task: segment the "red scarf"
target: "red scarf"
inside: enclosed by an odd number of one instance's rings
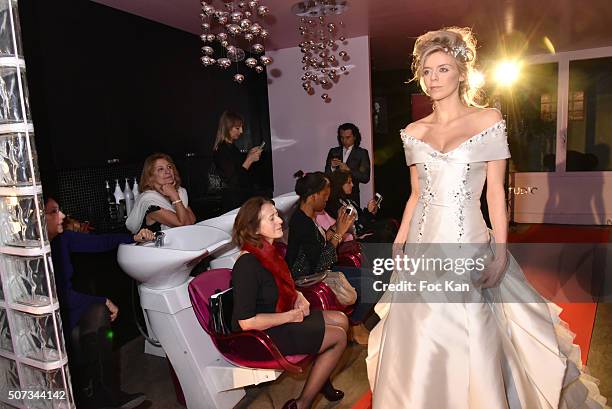
[[[259,248],[250,244],[246,243],[242,246],[242,250],[247,251],[255,256],[265,269],[271,272],[274,278],[278,291],[278,297],[276,305],[276,312],[285,312],[293,309],[297,297],[297,293],[295,288],[295,284],[287,264],[282,256],[278,252],[275,247],[266,240],[262,240],[263,247]]]

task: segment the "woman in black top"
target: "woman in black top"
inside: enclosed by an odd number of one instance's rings
[[[339,213],[336,223],[326,231],[316,224],[315,214],[324,210],[330,194],[330,182],[321,171],[305,174],[300,171],[294,176],[298,177],[295,187],[295,191],[300,197],[299,208],[293,213],[289,225],[289,233],[286,260],[294,277],[314,274],[329,269],[342,272],[356,291],[358,296],[351,317],[352,322],[364,322],[366,327],[371,326],[367,322],[377,322],[371,320],[374,305],[380,298],[382,293],[374,290],[374,281],[382,279],[387,280],[386,276],[377,278],[367,269],[333,265],[337,262],[336,248],[341,242],[344,235],[353,225],[355,219],[355,215],[347,215],[343,208]]]
[[[340,212],[335,225],[326,231],[321,228],[315,221],[316,213],[324,210],[330,194],[330,182],[322,172],[314,172],[306,174],[300,171],[294,175],[298,178],[294,191],[300,196],[299,208],[293,213],[289,225],[289,235],[286,259],[294,278],[317,273],[329,269],[337,260],[336,247],[340,244],[345,233],[352,227],[355,216]]]
[[[310,408],[317,393],[322,392],[328,400],[340,400],[343,396],[342,392],[334,389],[329,378],[345,348],[347,340],[348,320],[343,313],[336,311],[310,311],[309,304],[302,294],[296,290],[287,265],[272,244],[275,239],[282,237],[282,222],[272,202],[261,197],[255,197],[248,200],[241,208],[236,218],[233,230],[233,239],[242,249],[242,254],[235,263],[232,273],[232,280],[234,292],[234,305],[232,317],[233,331],[258,330],[267,332],[281,352],[286,355],[318,353],[300,397],[291,400],[282,407],[293,409]]]
[[[340,169],[329,174],[330,184],[331,190],[329,199],[324,210],[333,218],[337,218],[339,210],[346,204],[352,206],[357,212],[357,216],[354,224],[357,237],[360,241],[374,243],[392,243],[396,237],[397,231],[397,223],[390,219],[378,219],[377,214],[379,209],[375,199],[371,199],[365,208],[360,208],[358,203],[353,200],[352,196],[354,184],[352,175],[350,171]]]
[[[217,134],[213,150],[213,158],[215,166],[219,175],[225,184],[222,194],[222,206],[224,211],[228,211],[238,207],[254,194],[253,186],[253,182],[250,171],[253,164],[259,161],[262,151],[261,147],[258,146],[250,149],[246,156],[233,144],[242,136],[244,121],[239,115],[225,110],[220,119]]]

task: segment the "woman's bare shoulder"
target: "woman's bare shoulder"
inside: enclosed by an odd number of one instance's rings
[[[421,139],[426,132],[429,128],[431,124],[431,115],[426,117],[410,123],[404,128],[404,132],[409,135],[417,139]]]
[[[473,119],[476,123],[478,128],[485,129],[503,120],[503,116],[499,110],[495,108],[473,108],[474,110],[472,114],[471,114]]]

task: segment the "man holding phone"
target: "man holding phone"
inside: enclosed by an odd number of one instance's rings
[[[360,147],[361,135],[357,126],[351,123],[346,123],[338,126],[337,138],[339,146],[330,149],[327,156],[325,167],[325,172],[330,173],[338,169],[351,171],[354,187],[350,198],[360,206],[360,194],[359,183],[368,183],[370,179],[370,161],[368,151]]]

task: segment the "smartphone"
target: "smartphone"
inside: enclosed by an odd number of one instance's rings
[[[345,213],[350,216],[352,215],[355,210],[354,207],[350,206],[345,209]]]
[[[375,196],[376,206],[380,208],[381,204],[383,200],[383,196],[378,193],[376,193]]]
[[[262,151],[263,150],[266,144],[266,141],[263,141],[259,147]]]

